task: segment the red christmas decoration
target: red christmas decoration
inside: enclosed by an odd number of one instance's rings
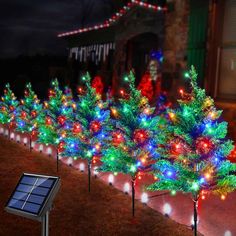
[[[97,91],[95,92],[102,95],[104,88],[104,86],[102,82],[102,78],[99,76],[95,76],[93,80],[91,86]]]
[[[37,130],[33,130],[31,133],[31,137],[35,139],[39,138],[38,137],[38,133]]]
[[[80,85],[78,88],[77,86],[77,91],[79,95],[85,94],[84,93],[84,91],[82,87]]]
[[[34,119],[37,115],[37,112],[34,110],[32,112],[31,110],[31,115]]]
[[[198,139],[197,137],[196,144],[196,150],[197,154],[202,155],[210,154],[209,153],[214,147],[214,145],[211,140],[205,137],[199,137]]]
[[[121,88],[119,92],[121,96],[123,99],[127,99],[127,101],[130,97],[128,93],[122,88]]]
[[[174,155],[180,155],[182,152],[182,154],[184,153],[184,149],[183,145],[179,140],[175,140],[175,142],[171,142],[170,147],[171,153]]]
[[[10,121],[9,128],[11,129],[15,129],[16,127],[16,122],[12,121],[11,123]]]
[[[182,89],[180,89],[179,92],[181,96],[181,99],[186,102],[190,102],[192,99],[193,98],[191,94],[184,92],[184,90]]]
[[[80,124],[79,123],[75,123],[73,124],[73,128],[72,132],[75,134],[81,133],[82,132],[82,128]]]
[[[3,111],[6,111],[6,107],[1,107],[2,112]]]
[[[52,123],[52,119],[50,117],[46,117],[46,121],[45,119],[46,125],[51,125]]]
[[[55,92],[54,90],[50,89],[49,90],[49,97],[54,97],[56,93]]]
[[[122,142],[123,144],[125,140],[121,132],[114,132],[112,135],[112,141],[114,146],[117,146],[121,144]]]
[[[66,142],[62,141],[58,144],[58,152],[61,153],[65,150],[65,143]]]
[[[95,120],[96,121],[92,121],[90,124],[90,131],[94,133],[96,133],[101,129],[101,125],[100,122]]]
[[[25,111],[22,111],[21,114],[21,118],[24,119],[25,119],[27,115]]]
[[[14,106],[10,105],[12,106],[9,107],[10,111],[14,111],[15,110]]]
[[[66,120],[66,117],[64,116],[59,116],[58,118],[58,122],[60,125],[64,125]]]
[[[29,91],[27,90],[25,90],[24,93],[25,96],[29,96]]]
[[[133,138],[135,142],[141,144],[145,143],[149,136],[146,130],[142,129],[138,129],[134,131],[134,133]]]
[[[236,145],[235,145],[233,150],[231,152],[228,157],[228,160],[234,163],[236,163]]]

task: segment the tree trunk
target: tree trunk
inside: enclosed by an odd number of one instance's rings
[[[10,126],[8,126],[8,138],[10,141],[10,130],[11,132]]]
[[[56,157],[57,161],[56,159],[57,163],[57,173],[59,169],[59,158],[58,147],[56,150]]]
[[[31,148],[32,144],[32,137],[30,132],[29,139],[29,145],[30,153],[32,150],[32,146]]]
[[[132,184],[132,215],[134,218],[135,214],[135,178],[132,178],[131,182]]]
[[[91,161],[88,161],[88,190],[90,193],[91,187]]]

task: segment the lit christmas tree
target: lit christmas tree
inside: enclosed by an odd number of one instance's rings
[[[16,125],[16,130],[21,132],[24,133],[28,133],[30,142],[29,143],[30,149],[31,151],[31,147],[32,135],[33,137],[36,132],[37,128],[37,120],[39,116],[39,115],[42,111],[42,104],[40,104],[40,101],[35,93],[32,89],[31,83],[28,83],[24,92],[24,99],[22,99],[19,106],[17,110]]]
[[[170,140],[165,146],[165,153],[162,154],[163,159],[154,164],[154,173],[158,181],[148,188],[150,190],[168,190],[173,192],[180,191],[191,194],[194,204],[194,235],[197,235],[197,204],[200,197],[204,199],[206,195],[212,193],[221,195],[222,200],[227,194],[236,188],[236,165],[228,161],[227,157],[233,148],[232,141],[226,139],[227,129],[227,123],[219,121],[222,111],[217,111],[214,105],[214,101],[206,95],[204,90],[198,87],[197,82],[197,75],[195,70],[192,66],[189,76],[191,87],[191,94],[186,93],[180,89],[181,99],[179,102],[179,108],[174,111],[170,111],[169,115],[173,125],[168,129],[173,131]]]
[[[107,104],[102,101],[101,97],[91,85],[91,79],[88,73],[82,77],[82,81],[86,84],[84,89],[80,88],[80,92],[78,97],[77,106],[77,110],[72,127],[67,131],[66,137],[62,139],[62,145],[63,151],[62,155],[67,157],[71,157],[75,159],[80,158],[87,160],[88,164],[88,188],[90,192],[91,163],[92,165],[100,155],[104,137],[108,135],[108,131],[110,127],[108,122],[110,117],[110,112],[107,108]]]
[[[16,110],[18,106],[19,102],[17,100],[14,94],[10,88],[10,84],[6,84],[4,91],[4,96],[2,96],[0,106],[0,123],[6,125],[8,129],[8,135],[10,139],[10,132],[12,128],[15,128],[15,124]]]
[[[110,138],[107,142],[107,146],[103,149],[102,154],[103,154],[101,159],[103,163],[100,169],[101,171],[105,171],[117,173],[123,173],[131,176],[132,190],[132,212],[134,217],[135,182],[137,177],[144,171],[148,170],[153,160],[158,159],[162,148],[161,146],[165,143],[164,127],[166,126],[166,120],[159,116],[155,116],[154,113],[155,108],[149,106],[147,98],[141,95],[141,92],[135,88],[135,80],[134,75],[131,73],[123,79],[128,83],[129,92],[122,92],[124,98],[120,99],[116,107],[111,107],[111,113],[112,119],[116,122],[112,122],[114,126],[109,136]]]
[[[59,88],[59,84],[56,78],[55,80],[52,81],[52,87],[49,91],[49,100],[44,103],[45,108],[45,112],[41,114],[40,118],[38,122],[38,132],[39,130],[38,138],[38,142],[48,145],[50,144],[56,147],[57,153],[57,171],[58,169],[59,154],[62,144],[59,140],[66,136],[66,130],[68,125],[73,119],[74,112],[72,107],[70,101],[67,96],[63,94],[62,90]]]

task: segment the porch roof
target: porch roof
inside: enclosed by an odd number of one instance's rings
[[[79,35],[79,37],[74,37],[71,35],[67,37],[69,47],[73,47],[75,44],[77,47],[84,46],[94,45],[98,44],[111,43],[115,41],[115,29],[114,31],[115,26],[112,26],[108,28],[103,28],[98,31],[89,31]]]

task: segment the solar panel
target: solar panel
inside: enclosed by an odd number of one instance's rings
[[[56,194],[59,188],[60,182],[59,177],[47,176],[30,174],[24,173],[21,177],[15,189],[7,203],[5,209],[10,212],[28,217],[33,218],[41,217],[51,206],[52,201]]]

